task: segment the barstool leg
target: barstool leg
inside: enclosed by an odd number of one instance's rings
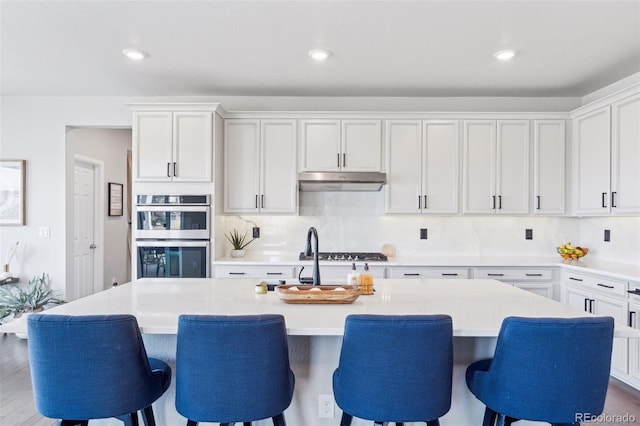
[[[351,415],[345,412],[343,412],[340,424],[340,426],[350,426],[353,418]]]
[[[286,426],[285,418],[283,413],[281,413],[277,415],[273,417],[272,416],[273,425],[276,426]]]
[[[143,422],[145,426],[156,426],[153,410],[152,406],[151,405],[147,407],[146,407],[142,410],[142,414]]]
[[[198,422],[188,419],[187,424],[187,426],[197,426],[198,424]]]
[[[434,419],[436,420],[431,420],[426,422],[427,424],[427,426],[440,426],[439,419]]]
[[[124,423],[124,426],[139,426],[137,411],[133,413],[130,413],[126,415],[116,417]]]
[[[485,426],[493,426],[496,420],[497,414],[497,413],[488,407],[486,407],[482,425]]]

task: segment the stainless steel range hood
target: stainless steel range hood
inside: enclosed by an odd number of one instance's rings
[[[378,172],[304,172],[298,174],[299,190],[305,192],[336,191],[380,191],[382,187],[386,182],[386,174]]]

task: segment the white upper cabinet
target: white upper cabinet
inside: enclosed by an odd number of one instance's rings
[[[496,213],[501,214],[527,214],[529,209],[529,120],[469,120],[464,122],[463,153],[464,170],[463,185],[463,213],[474,214]]]
[[[160,111],[139,111],[134,113],[133,128],[133,139],[135,158],[135,168],[134,175],[137,182],[212,182],[213,121],[213,113],[204,111],[182,111],[178,112]]]
[[[635,94],[612,104],[589,112],[574,119],[574,143],[575,189],[576,198],[575,213],[579,215],[626,214],[636,214],[640,212],[640,143],[640,94]]]
[[[573,132],[575,143],[574,147],[575,181],[575,200],[576,204],[575,213],[581,215],[608,213],[610,208],[609,200],[610,184],[610,107],[606,106],[576,118],[573,123]]]
[[[230,119],[225,121],[224,180],[225,185],[224,198],[224,213],[297,213],[296,140],[296,120],[262,120]]]
[[[639,213],[640,209],[640,93],[612,104],[612,111],[611,188],[611,198],[610,203],[612,212],[620,214]]]
[[[301,120],[300,145],[301,154],[300,167],[301,171],[381,171],[382,165],[382,145],[381,120],[319,120]]]
[[[386,122],[386,165],[387,177],[385,213],[419,213],[458,214],[459,161],[459,147],[458,122],[447,120],[420,121],[400,120],[391,120]]]
[[[534,120],[534,133],[533,212],[537,215],[561,215],[565,213],[565,120]]]

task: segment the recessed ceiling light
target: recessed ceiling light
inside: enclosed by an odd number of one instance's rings
[[[327,59],[330,55],[331,53],[328,51],[321,49],[315,49],[308,52],[308,53],[310,57],[317,61],[323,61]]]
[[[124,55],[133,60],[141,60],[148,56],[149,55],[145,52],[140,50],[134,49],[124,49],[123,52]]]
[[[511,59],[515,56],[517,52],[514,50],[506,49],[508,50],[502,50],[495,52],[493,56],[497,59],[503,61],[507,61]]]

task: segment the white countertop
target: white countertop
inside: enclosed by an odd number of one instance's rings
[[[212,314],[231,315],[275,313],[285,315],[288,334],[311,336],[339,336],[343,334],[345,317],[349,314],[448,314],[453,317],[454,336],[487,337],[497,336],[503,319],[508,316],[547,317],[577,317],[590,315],[577,309],[494,280],[442,280],[438,279],[406,280],[379,279],[375,284],[376,293],[371,296],[361,296],[351,304],[288,304],[278,299],[273,291],[265,295],[255,294],[255,284],[260,280],[248,279],[183,279],[174,281],[169,279],[141,279],[47,310],[46,313],[78,315],[87,314],[132,314],[136,316],[143,334],[176,334],[179,314]],[[26,332],[26,321],[22,317],[2,326],[0,332]],[[616,328],[616,337],[639,337],[640,332],[622,325]]]
[[[469,256],[465,257],[447,256],[437,256],[393,257],[385,262],[369,262],[370,266],[433,266],[446,267],[450,266],[485,267],[567,267],[574,270],[582,270],[586,272],[601,273],[617,278],[640,281],[640,264],[629,264],[604,261],[591,258],[587,256],[581,260],[564,260],[556,256],[537,257],[517,256]],[[217,259],[213,262],[213,266],[229,266],[236,265],[253,266],[276,265],[312,265],[311,261],[300,261],[296,255],[261,256],[250,255],[243,258],[234,258],[226,257]],[[320,261],[321,266],[348,266],[351,262],[333,261]],[[359,264],[364,262],[355,262]]]

